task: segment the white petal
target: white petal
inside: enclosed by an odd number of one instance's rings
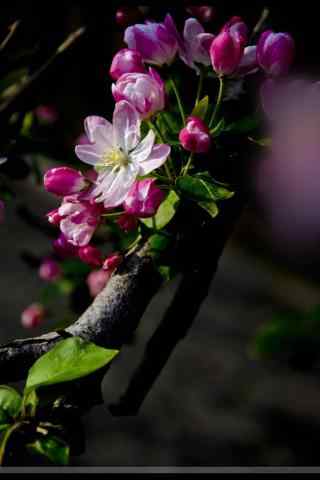
[[[124,200],[131,187],[135,180],[138,172],[138,168],[134,164],[130,164],[129,167],[121,168],[115,175],[115,177],[110,187],[107,192],[103,193],[100,197],[97,198],[97,201],[103,201],[106,208],[113,207],[120,205]]]
[[[199,21],[194,18],[190,18],[185,21],[185,22],[183,35],[186,42],[187,41],[191,45],[195,38],[198,34],[204,33],[204,29],[200,23]]]
[[[138,143],[140,139],[140,120],[139,115],[135,108],[128,102],[122,99],[121,101],[117,103],[114,111],[113,118],[114,136],[116,144],[120,146],[125,152],[128,152],[135,147]]]
[[[92,115],[85,118],[84,124],[85,132],[91,144],[92,143],[94,142],[94,131],[98,125],[103,125],[108,130],[112,129],[112,124],[108,121],[102,117],[96,115]]]
[[[97,149],[97,147],[94,143],[93,145],[89,144],[87,145],[77,145],[75,148],[75,152],[79,159],[86,163],[91,165],[95,165],[101,163],[101,154],[100,149]]]
[[[169,145],[163,144],[156,144],[152,149],[150,156],[145,160],[139,164],[140,169],[139,171],[139,175],[145,175],[158,168],[165,162],[170,153],[171,149]]]
[[[107,150],[111,150],[113,148],[114,144],[114,131],[112,126],[110,123],[110,127],[106,128],[105,126],[100,125],[96,127],[93,133],[93,138],[95,143],[94,143],[96,147],[102,154],[106,152]]]
[[[130,159],[131,159],[135,162],[139,162],[139,163],[147,159],[151,153],[153,145],[154,145],[155,137],[155,133],[151,130],[150,129],[148,133],[144,138],[138,145],[130,154]]]

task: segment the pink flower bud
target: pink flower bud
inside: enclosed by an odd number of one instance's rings
[[[109,72],[113,80],[117,80],[122,74],[129,73],[145,73],[145,68],[142,61],[142,56],[138,51],[126,48],[119,51],[113,58]]]
[[[53,168],[47,171],[44,176],[44,185],[46,190],[51,193],[55,194],[59,196],[64,196],[79,192],[86,186],[86,181],[81,172],[78,171],[69,167],[60,167],[56,168]]]
[[[293,60],[295,47],[293,38],[287,33],[275,33],[271,30],[267,30],[260,35],[257,47],[257,60],[261,67],[270,75],[274,75],[274,76],[286,74]]]
[[[141,20],[142,15],[140,11],[137,7],[123,6],[116,11],[116,16],[115,16],[117,24],[122,27],[126,27],[131,24],[135,23],[140,20]]]
[[[164,23],[149,22],[145,24],[138,24],[128,27],[125,32],[124,39],[130,49],[133,49],[139,51],[144,61],[151,64],[160,65],[166,64],[170,65],[174,59],[178,48],[178,44],[176,39],[166,24],[167,16]]]
[[[211,6],[205,5],[201,6],[195,5],[191,5],[186,8],[187,12],[194,17],[196,17],[200,22],[205,23],[211,22],[214,18],[216,13],[216,10]]]
[[[122,230],[126,232],[129,232],[136,229],[137,227],[137,220],[135,216],[125,213],[118,218],[117,223]]]
[[[124,208],[127,213],[141,218],[145,218],[154,216],[164,198],[165,193],[158,188],[155,184],[156,180],[152,178],[147,178],[147,179],[135,181],[128,193],[123,204]]]
[[[165,91],[164,84],[160,76],[154,69],[150,68],[148,74],[138,73],[129,73],[122,75],[116,83],[112,85],[112,90],[113,96],[116,102],[123,100],[126,100],[135,107],[143,119],[147,118],[159,111],[164,109],[165,103]]]
[[[210,48],[210,53],[211,61],[213,68],[218,75],[229,75],[233,73],[238,67],[243,53],[244,46],[228,31],[222,31],[212,42]]]
[[[54,281],[58,279],[61,275],[62,272],[58,262],[50,258],[45,258],[42,262],[39,269],[39,274],[40,278],[46,281]]]
[[[181,130],[179,135],[179,139],[183,148],[191,152],[198,153],[207,153],[211,145],[211,139],[208,127],[206,125],[200,118],[193,116],[189,116],[186,122],[186,126]]]
[[[123,260],[123,256],[122,255],[117,253],[113,253],[107,257],[103,264],[103,270],[105,270],[111,273],[120,265]]]
[[[1,199],[0,202],[0,224],[4,222],[5,212],[5,205],[3,201]]]
[[[58,210],[60,210],[57,208],[53,210],[48,212],[46,215],[49,222],[50,223],[54,225],[59,225],[63,217],[59,214]]]
[[[231,36],[243,46],[247,43],[248,35],[248,29],[246,25],[242,20],[241,17],[235,16],[234,16],[225,24],[221,31],[224,32],[229,32]]]
[[[101,270],[92,271],[87,277],[86,282],[88,286],[90,294],[93,297],[97,296],[103,289],[105,287],[107,283],[110,278],[111,274],[110,272],[106,270],[100,269]]]
[[[258,66],[256,56],[256,46],[248,46],[244,48],[244,52],[241,60],[237,69],[235,73],[238,76],[244,76],[258,71]]]
[[[47,105],[39,105],[35,110],[35,114],[41,123],[42,122],[48,124],[52,124],[56,122],[58,118],[58,114],[56,110],[53,106]]]
[[[45,315],[45,310],[43,306],[41,304],[37,303],[33,303],[24,310],[21,315],[21,323],[24,328],[34,328],[38,326],[43,322]]]
[[[79,258],[85,263],[86,263],[93,267],[97,267],[101,265],[102,263],[102,258],[101,253],[96,247],[89,245],[85,245],[87,246],[80,247],[78,251]]]
[[[77,255],[78,251],[78,247],[77,247],[73,245],[69,242],[68,241],[64,234],[60,234],[60,235],[57,239],[53,241],[53,247],[56,253],[62,258],[72,257]]]

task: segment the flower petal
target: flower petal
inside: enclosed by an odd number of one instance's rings
[[[101,161],[101,153],[102,153],[95,143],[92,145],[90,144],[86,145],[77,145],[75,148],[75,152],[79,159],[88,164],[93,165],[99,164]]]
[[[139,115],[135,108],[128,102],[124,100],[117,103],[114,111],[113,118],[114,136],[116,144],[122,148],[126,152],[128,152],[135,147],[138,143],[140,139],[140,120]]]
[[[139,175],[145,175],[158,168],[165,162],[170,153],[171,149],[169,145],[163,144],[158,144],[153,146],[151,153],[147,159],[139,163],[140,170],[139,171]]]
[[[131,163],[128,167],[122,167],[119,171],[112,173],[112,182],[109,188],[104,192],[95,200],[98,202],[103,201],[105,208],[115,207],[119,205],[123,202],[131,187],[135,180],[138,173],[138,168],[135,164]]]
[[[130,157],[133,161],[138,163],[142,162],[148,158],[151,153],[154,144],[155,138],[155,134],[153,130],[149,130],[148,134],[147,134],[134,150],[130,153]]]
[[[112,137],[112,133],[109,131],[112,130],[112,124],[108,121],[102,117],[96,115],[87,116],[84,122],[84,126],[85,132],[88,138],[90,143],[92,143],[95,141],[94,136],[94,131],[98,125],[103,126],[110,132],[110,133]]]

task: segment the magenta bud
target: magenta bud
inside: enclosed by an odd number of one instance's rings
[[[42,262],[39,269],[39,274],[40,278],[46,281],[54,281],[58,279],[61,275],[62,271],[60,265],[54,260],[50,258],[45,258]]]
[[[155,185],[156,180],[153,178],[147,178],[147,179],[135,181],[128,193],[123,204],[124,208],[128,214],[141,218],[145,218],[154,216],[166,194]]]
[[[1,199],[0,202],[0,224],[4,222],[5,214],[5,205],[3,201]]]
[[[63,217],[59,214],[58,210],[60,210],[57,208],[53,210],[48,212],[46,215],[47,218],[49,222],[50,223],[54,225],[59,225]]]
[[[216,14],[216,10],[211,6],[205,5],[200,6],[196,5],[191,5],[186,8],[187,12],[194,17],[196,17],[200,22],[205,23],[211,22],[214,18]]]
[[[24,328],[34,328],[40,326],[43,321],[45,317],[45,310],[43,306],[38,303],[34,303],[30,305],[22,312],[21,317],[21,323]]]
[[[121,229],[126,232],[134,231],[137,227],[138,222],[136,217],[132,215],[125,213],[118,218],[117,223],[120,228]]]
[[[106,270],[100,269],[101,270],[96,270],[89,273],[87,277],[86,282],[88,286],[90,294],[93,297],[97,296],[103,289],[106,285],[109,279],[110,279],[111,274],[110,272]]]
[[[57,168],[53,168],[47,171],[44,176],[44,183],[45,189],[49,192],[59,196],[66,196],[75,193],[79,192],[86,187],[86,181],[82,173],[76,170],[69,167],[59,167]]]
[[[46,105],[39,105],[35,110],[35,114],[40,122],[44,123],[45,124],[52,124],[56,122],[58,118],[58,113],[54,106]]]
[[[278,76],[279,75],[283,75],[287,73],[293,60],[295,47],[293,38],[287,33],[275,33],[271,30],[267,30],[260,35],[257,47],[257,60],[260,66],[270,75]]]
[[[85,263],[86,263],[93,267],[97,267],[101,265],[102,263],[102,258],[101,253],[96,247],[89,245],[85,245],[87,246],[80,247],[78,251],[79,258]]]
[[[124,39],[130,49],[133,49],[139,51],[144,61],[148,63],[161,66],[161,65],[166,64],[170,65],[174,59],[175,56],[178,49],[178,42],[170,27],[168,27],[168,18],[170,20],[170,15],[167,15],[163,23],[149,22],[145,24],[136,24],[127,28],[125,32]]]
[[[127,73],[145,73],[145,67],[144,67],[141,54],[136,50],[125,48],[117,53],[113,58],[109,72],[113,80],[117,80],[122,74]]]
[[[210,49],[210,55],[211,61],[213,68],[218,75],[229,75],[233,73],[238,67],[243,53],[244,46],[228,31],[222,31],[219,35],[215,37],[211,44]]]
[[[186,126],[181,130],[179,135],[179,139],[183,148],[190,152],[199,153],[206,153],[210,149],[211,143],[211,139],[208,127],[199,117],[189,116],[186,122]]]
[[[134,106],[142,118],[148,118],[157,112],[163,110],[165,106],[165,90],[164,83],[159,74],[154,69],[150,67],[148,73],[129,73],[122,75],[112,87],[112,93],[116,102],[123,100],[127,101]]]
[[[78,251],[78,247],[75,246],[70,243],[67,239],[64,234],[60,234],[60,235],[57,239],[53,241],[53,247],[56,253],[62,258],[73,257],[77,255]]]
[[[142,19],[142,14],[140,10],[136,7],[124,6],[120,7],[119,7],[117,11],[115,16],[117,24],[122,27],[126,27],[131,24],[135,23]]]
[[[244,47],[247,42],[248,36],[248,28],[241,18],[242,17],[234,16],[225,24],[221,31],[224,32],[229,32],[232,37],[237,41]]]
[[[120,265],[123,260],[123,256],[121,254],[117,253],[113,253],[107,257],[103,264],[103,270],[105,270],[111,273]]]

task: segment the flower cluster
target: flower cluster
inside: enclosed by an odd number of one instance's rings
[[[226,84],[259,71],[273,80],[287,73],[294,56],[294,42],[288,33],[262,32],[256,44],[251,44],[249,28],[240,17],[233,17],[217,32],[207,32],[199,19],[211,18],[215,12],[207,6],[205,10],[190,9],[196,16],[186,19],[182,33],[179,31],[171,15],[167,14],[162,22],[149,21],[128,26],[123,35],[127,46],[116,53],[108,70],[113,82],[111,89],[115,104],[112,122],[98,115],[88,116],[84,122],[84,132],[75,148],[75,155],[90,167],[84,172],[65,166],[53,168],[44,174],[44,185],[46,190],[61,198],[61,205],[47,214],[49,222],[60,228],[60,235],[54,242],[55,254],[61,258],[76,257],[96,270],[90,274],[87,282],[92,295],[101,290],[131,244],[123,248],[121,254],[104,259],[101,252],[94,244],[94,234],[101,225],[112,225],[125,235],[137,231],[136,240],[142,237],[148,227],[151,235],[156,227],[155,219],[161,205],[169,199],[171,190],[181,202],[185,195],[198,200],[199,206],[206,209],[213,216],[217,214],[216,202],[231,196],[227,190],[215,197],[217,190],[214,179],[207,173],[199,179],[191,174],[201,174],[196,162],[197,156],[211,155],[217,139],[221,118],[219,114]],[[192,109],[182,98],[172,69],[173,63],[189,68],[199,83]],[[41,269],[42,278],[50,278],[58,273],[48,259]],[[210,81],[212,86],[207,97],[202,98],[205,83]],[[211,90],[219,80],[219,89],[211,102]],[[150,222],[145,220],[151,217],[155,220]],[[163,208],[164,213],[173,210]]]

